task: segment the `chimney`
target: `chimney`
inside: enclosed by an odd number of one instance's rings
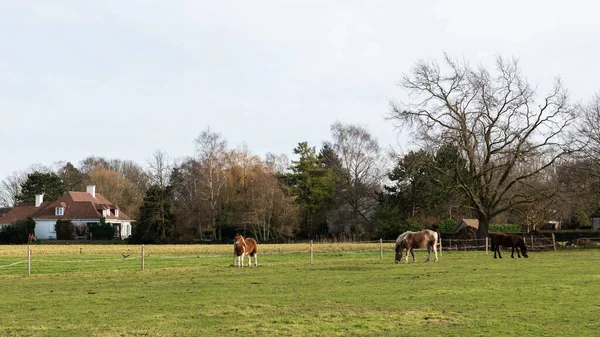
[[[39,194],[35,195],[35,207],[40,207],[40,206],[43,202],[43,198],[44,194]]]
[[[90,194],[95,198],[95,185],[87,185],[86,188],[86,192]]]

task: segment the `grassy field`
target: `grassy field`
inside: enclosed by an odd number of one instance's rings
[[[417,252],[417,264],[394,264],[391,244],[387,244],[384,260],[380,260],[378,244],[345,244],[341,245],[316,245],[313,265],[309,264],[308,245],[261,245],[258,268],[232,268],[231,246],[146,246],[145,271],[141,272],[140,246],[95,245],[32,246],[32,275],[28,278],[25,246],[0,246],[0,287],[1,291],[0,336],[398,336],[595,336],[600,329],[598,295],[600,291],[600,250],[561,250],[557,252],[531,252],[529,259],[510,259],[510,252],[499,261],[482,252],[445,252],[438,263],[422,263],[427,253]]]

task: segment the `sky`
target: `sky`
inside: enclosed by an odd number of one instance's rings
[[[497,55],[519,59],[524,76],[542,91],[559,76],[575,101],[585,101],[600,90],[600,20],[596,20],[600,5],[592,1],[389,1],[297,1],[105,0],[21,1],[0,1],[0,153],[0,179],[36,164],[51,166],[58,161],[77,163],[89,156],[134,160],[144,166],[155,151],[160,150],[175,158],[194,155],[194,139],[207,127],[221,134],[232,149],[245,143],[252,153],[262,156],[269,152],[293,157],[292,150],[301,141],[317,147],[331,138],[330,125],[337,121],[363,126],[375,136],[383,148],[410,149],[408,130],[398,130],[387,118],[390,100],[404,100],[405,94],[396,84],[418,60],[441,60],[445,53],[473,64],[491,65]]]

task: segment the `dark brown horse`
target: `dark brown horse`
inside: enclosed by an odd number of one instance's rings
[[[249,238],[243,238],[240,234],[236,234],[234,241],[234,267],[243,267],[244,260],[244,256],[248,254],[248,266],[251,267],[252,257],[254,257],[254,266],[257,267],[257,243],[255,239]]]
[[[519,249],[524,257],[528,258],[527,248],[525,242],[521,236],[511,233],[507,234],[501,233],[495,233],[488,236],[491,238],[491,246],[494,253],[494,258],[496,258],[496,252],[501,259],[500,246],[508,247],[512,248],[511,258],[514,258],[514,254],[515,248],[520,259]]]

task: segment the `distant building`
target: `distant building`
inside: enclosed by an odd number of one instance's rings
[[[600,229],[600,209],[597,210],[597,211],[590,216],[592,230],[596,230]]]
[[[473,229],[478,230],[479,224],[479,220],[477,219],[462,219],[460,223],[459,222],[455,228],[454,228],[453,232],[456,233],[460,232],[463,228],[470,227],[475,228]]]
[[[120,210],[116,205],[109,201],[100,194],[95,192],[95,186],[91,185],[87,187],[86,192],[79,192],[71,191],[67,192],[54,202],[43,202],[43,195],[36,195],[36,199],[34,203],[23,203],[16,206],[11,210],[2,216],[0,216],[0,226],[10,224],[18,220],[23,220],[30,216],[36,221],[35,232],[35,236],[39,239],[56,239],[55,225],[57,220],[62,219],[71,220],[75,226],[82,224],[93,223],[98,223],[102,217],[107,224],[111,224],[115,229],[115,238],[124,239],[131,235],[131,225],[132,219]]]

